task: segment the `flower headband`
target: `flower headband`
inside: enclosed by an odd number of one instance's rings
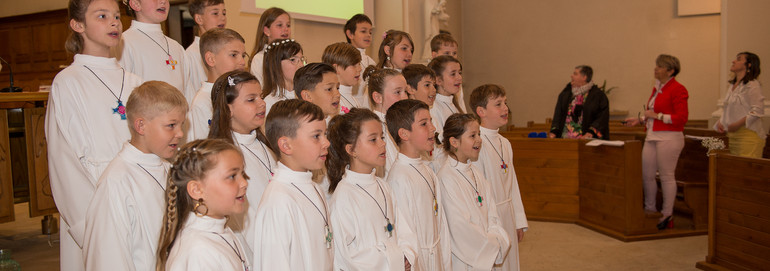
[[[267,53],[267,51],[273,48],[286,43],[295,42],[295,40],[293,39],[290,39],[286,40],[276,41],[267,45],[265,49],[265,53]]]

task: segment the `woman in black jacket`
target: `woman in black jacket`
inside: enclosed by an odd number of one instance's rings
[[[576,67],[571,77],[571,81],[559,95],[553,116],[551,129],[549,135],[550,138],[581,138],[585,139],[592,138],[609,139],[609,104],[607,96],[591,81],[593,73],[591,66],[580,65]]]

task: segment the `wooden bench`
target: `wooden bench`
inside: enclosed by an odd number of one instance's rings
[[[580,144],[579,149],[580,156],[579,165],[579,189],[580,207],[578,224],[589,228],[623,241],[643,240],[653,238],[651,235],[658,233],[657,224],[661,214],[657,213],[649,214],[644,211],[643,204],[643,195],[641,157],[642,142],[634,140],[625,142],[624,146],[598,146],[594,147]]]
[[[709,194],[708,253],[705,260],[697,263],[696,267],[705,270],[770,270],[770,160],[764,159],[745,158],[722,153],[717,153],[710,156],[709,184]]]
[[[513,154],[513,166],[516,172],[522,199],[528,219],[546,221],[575,222],[579,219],[578,176],[578,146],[587,141],[571,139],[552,139],[509,137],[509,134],[504,134],[512,144]]]

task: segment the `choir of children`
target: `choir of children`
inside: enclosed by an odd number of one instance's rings
[[[429,65],[410,64],[415,44],[407,32],[388,30],[379,48],[377,64],[364,51],[371,45],[373,24],[365,14],[354,15],[343,27],[347,41],[326,46],[321,62],[307,65],[302,46],[291,38],[291,16],[281,8],[266,9],[260,19],[249,73],[244,38],[237,32],[226,28],[225,5],[221,0],[190,0],[190,7],[199,35],[187,50],[162,32],[160,25],[168,17],[169,1],[122,0],[135,20],[123,34],[116,0],[69,0],[71,36],[65,47],[75,55],[74,62],[54,78],[46,118],[51,186],[62,220],[61,266],[63,270],[371,270],[518,270],[518,244],[527,225],[512,161],[511,145],[496,130],[507,124],[508,111],[504,89],[495,85],[480,86],[471,93],[471,114],[463,114],[461,99],[462,65],[456,58],[457,42],[447,34],[438,35],[431,43],[433,59]]]

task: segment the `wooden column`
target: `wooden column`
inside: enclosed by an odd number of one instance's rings
[[[3,109],[0,109],[0,223],[14,221],[15,219],[13,196],[13,184],[11,168],[11,157],[9,141],[9,132],[7,120],[7,110]]]

